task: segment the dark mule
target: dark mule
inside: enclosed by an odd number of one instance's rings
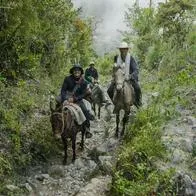
[[[98,119],[100,119],[101,108],[104,104],[105,103],[106,103],[105,107],[106,107],[110,104],[105,102],[107,102],[105,97],[104,92],[102,88],[99,84],[98,85],[97,83],[93,85],[92,90],[92,95],[91,93],[92,101],[92,107],[95,114],[96,115],[97,115],[96,108],[97,105],[98,107]]]
[[[78,132],[81,132],[82,134],[81,143],[80,145],[83,151],[84,145],[84,139],[85,129],[84,122],[82,125],[78,125],[75,120],[70,110],[66,109],[62,109],[62,106],[54,108],[53,110],[52,105],[50,101],[50,104],[51,114],[50,121],[52,126],[52,130],[55,137],[58,138],[59,133],[63,142],[64,148],[64,158],[63,163],[66,164],[67,162],[67,154],[68,138],[71,138],[72,143],[72,147],[73,153],[72,162],[74,162],[76,158],[76,137]]]
[[[130,80],[125,80],[125,75],[121,67],[114,67],[113,70],[114,79],[115,85],[113,98],[114,108],[114,112],[116,115],[116,131],[115,136],[118,137],[119,128],[120,116],[120,111],[123,110],[124,110],[123,124],[121,135],[122,137],[124,134],[126,124],[128,121],[130,110],[130,108],[133,104],[134,98],[134,90],[131,84]]]

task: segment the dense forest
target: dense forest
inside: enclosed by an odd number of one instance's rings
[[[102,57],[98,56],[93,48],[93,32],[94,20],[81,18],[81,9],[75,9],[71,0],[45,0],[41,1],[35,0],[1,0],[0,5],[0,195],[28,195],[27,191],[22,188],[13,191],[7,188],[8,183],[17,185],[20,181],[20,176],[25,173],[31,168],[42,163],[49,162],[50,158],[61,151],[61,147],[56,144],[52,135],[49,119],[49,103],[50,95],[57,95],[66,74],[73,63],[80,62],[84,67],[88,66],[90,59],[95,58],[100,75],[100,79],[103,86],[110,79],[114,50]],[[128,9],[126,13],[126,23],[129,29],[123,33],[123,40],[132,45],[131,51],[137,59],[140,67],[140,81],[142,89],[144,106],[138,110],[134,119],[129,125],[124,140],[119,148],[116,164],[111,172],[112,180],[110,195],[134,195],[180,195],[181,190],[175,180],[175,169],[171,168],[162,170],[157,165],[158,161],[167,162],[167,150],[161,139],[162,132],[165,125],[171,121],[179,118],[185,110],[191,111],[191,116],[195,119],[195,111],[196,61],[195,6],[193,0],[169,0],[164,3],[160,3],[158,7],[140,8],[136,5]],[[193,141],[189,159],[186,163],[188,169],[196,167],[196,145]],[[195,170],[191,169],[192,178],[196,177]]]

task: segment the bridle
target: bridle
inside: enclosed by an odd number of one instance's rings
[[[50,115],[54,116],[52,115],[57,115],[61,116],[62,124],[61,135],[63,133],[65,125],[64,122],[63,118],[64,120],[64,112],[63,111],[61,112],[54,112]]]

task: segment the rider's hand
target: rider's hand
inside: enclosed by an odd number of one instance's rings
[[[69,99],[68,97],[68,102],[73,103],[74,101],[74,100],[71,96]]]
[[[95,80],[92,76],[91,78],[91,82],[94,83],[95,83]]]

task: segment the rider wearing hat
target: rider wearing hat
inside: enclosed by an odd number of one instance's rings
[[[83,97],[84,99],[90,92],[88,88],[88,84],[84,79],[82,76],[84,72],[82,66],[79,64],[75,64],[70,70],[70,75],[66,77],[65,77],[61,90],[61,103],[65,103],[67,102],[74,103],[78,104],[81,108],[87,120],[86,123],[86,137],[89,138],[93,135],[89,132],[90,130],[90,120],[94,120],[94,116],[90,114],[85,105],[83,101]]]
[[[122,42],[118,48],[120,52],[120,54],[115,56],[114,58],[114,62],[116,66],[121,66],[124,62],[125,66],[125,71],[124,69],[126,79],[130,80],[135,92],[135,100],[134,104],[137,108],[142,105],[141,100],[141,90],[138,81],[138,75],[139,71],[138,70],[138,66],[134,58],[130,55],[129,51],[129,47],[127,43],[126,42]],[[112,101],[113,97],[115,84],[113,80],[112,81],[107,92],[109,96],[111,99]]]
[[[95,63],[96,62],[92,61],[89,63],[89,67],[85,70],[85,79],[90,83],[96,83],[98,80],[98,73],[96,68],[95,67]]]
[[[87,82],[89,82],[91,88],[93,89],[93,86],[96,84],[98,84],[98,77],[99,77],[97,69],[95,67],[95,63],[96,62],[92,61],[89,63],[89,67],[85,70],[85,78]],[[102,106],[109,102],[103,90],[103,89],[99,83],[99,86],[102,92],[102,94],[101,98],[102,102],[101,104]]]

